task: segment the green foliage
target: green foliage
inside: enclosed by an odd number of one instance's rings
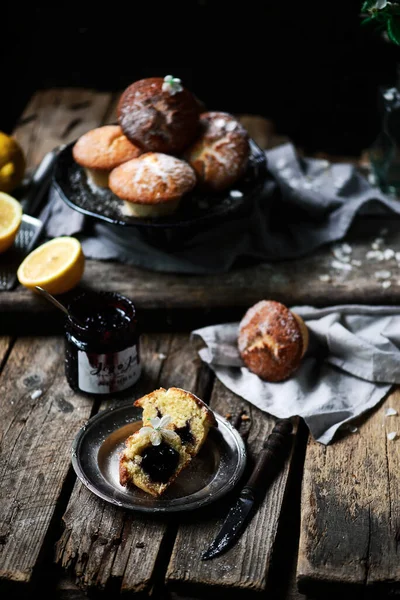
[[[361,23],[362,25],[373,24],[379,32],[386,32],[390,41],[397,45],[400,45],[400,5],[395,2],[390,2],[386,0],[365,0],[361,7],[361,12],[363,13],[364,17]]]

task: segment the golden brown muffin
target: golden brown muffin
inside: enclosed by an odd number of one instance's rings
[[[194,171],[186,162],[166,154],[149,152],[144,154],[121,165],[113,170],[110,175],[109,182],[110,188],[120,199],[124,200],[124,213],[129,216],[142,217],[159,217],[172,213],[178,206],[182,196],[192,190],[196,183],[196,177]]]
[[[120,126],[116,125],[106,125],[89,131],[79,138],[73,147],[73,157],[75,161],[85,169],[90,179],[97,185],[101,187],[108,187],[108,179],[110,171],[124,162],[137,157],[142,153],[141,149],[131,143],[122,132]]]
[[[233,185],[245,172],[248,162],[250,151],[248,134],[244,127],[230,114],[221,112],[208,112],[202,114],[200,120],[202,135],[184,152],[184,157],[196,172],[199,182],[204,186],[217,191],[223,190]]]
[[[308,330],[303,320],[296,314],[279,302],[263,300],[257,303],[247,311],[239,325],[238,346],[241,357],[248,369],[264,380],[274,382],[282,381],[290,377],[299,366],[308,346]]]
[[[168,76],[164,78],[147,78],[135,82],[125,89],[120,98],[117,111],[119,123],[128,139],[146,151],[176,154],[182,151],[194,138],[198,131],[200,109],[199,103],[192,93],[183,87],[178,79]]]
[[[169,388],[168,390],[161,388],[137,400],[133,405],[143,407],[143,422],[145,423],[150,419],[157,417],[161,418],[166,414],[170,416],[176,432],[180,436],[182,443],[189,454],[193,456],[197,454],[206,439],[210,427],[217,425],[214,415],[204,402],[190,392],[177,388]]]
[[[160,388],[137,400],[134,405],[143,408],[142,422],[144,426],[126,440],[124,451],[120,454],[119,467],[120,484],[125,486],[132,484],[155,496],[160,496],[198,453],[208,434],[210,427],[218,425],[211,410],[201,400],[191,393],[179,388]]]

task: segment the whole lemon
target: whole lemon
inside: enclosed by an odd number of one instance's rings
[[[26,163],[24,152],[16,139],[0,131],[0,191],[8,193],[13,191],[22,181],[25,173]]]

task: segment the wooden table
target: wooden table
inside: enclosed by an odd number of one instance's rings
[[[199,555],[215,535],[228,507],[226,501],[201,513],[155,518],[127,512],[107,504],[87,490],[76,478],[70,462],[71,444],[77,432],[90,416],[120,401],[110,397],[100,402],[72,392],[65,379],[63,345],[60,324],[52,307],[24,289],[0,293],[0,379],[2,416],[0,426],[0,593],[31,597],[35,590],[52,598],[116,597],[120,595],[158,598],[265,597],[284,600],[321,597],[382,598],[400,594],[400,569],[397,551],[400,538],[400,495],[399,444],[387,441],[387,431],[397,430],[397,418],[384,419],[385,407],[392,406],[400,412],[400,394],[395,390],[368,418],[360,419],[357,432],[341,436],[328,448],[312,441],[302,422],[296,424],[292,452],[237,545],[221,557],[203,564]],[[247,415],[250,419],[238,421],[247,443],[251,465],[275,420],[228,391],[201,362],[189,332],[198,325],[240,317],[247,306],[264,297],[275,298],[289,304],[323,305],[348,302],[397,303],[400,281],[395,252],[400,252],[400,234],[396,222],[365,221],[356,223],[349,235],[354,263],[352,270],[337,269],[332,248],[325,248],[304,259],[237,269],[224,276],[193,276],[163,275],[122,265],[88,261],[83,283],[96,289],[117,290],[133,298],[141,310],[146,329],[142,337],[143,375],[130,400],[161,386],[178,386],[194,391],[222,415]],[[27,155],[29,167],[36,165],[47,151],[97,125],[113,120],[116,96],[87,90],[60,89],[37,92],[27,107],[15,132]],[[242,117],[262,146],[269,147],[279,141],[266,121]],[[393,249],[379,262],[365,258],[376,237],[383,237],[386,249]],[[390,269],[390,286],[384,285],[375,272]],[[42,335],[50,321],[53,335]]]

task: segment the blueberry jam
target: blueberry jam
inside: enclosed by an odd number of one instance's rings
[[[121,308],[112,306],[103,306],[98,311],[89,315],[85,315],[81,321],[85,328],[95,331],[99,333],[104,333],[110,330],[120,329],[125,327],[130,323],[130,318]]]
[[[192,433],[191,430],[189,421],[186,421],[186,424],[182,427],[176,429],[176,432],[179,436],[183,445],[189,444],[193,444],[194,442],[194,438]]]
[[[65,371],[68,383],[74,391],[92,394],[103,394],[116,393],[132,387],[139,378],[141,370],[139,347],[139,337],[135,307],[131,301],[118,293],[106,292],[85,292],[75,298],[68,307],[69,315],[65,327]]]
[[[165,442],[161,442],[161,444],[157,446],[151,446],[145,449],[142,455],[141,467],[153,482],[160,483],[167,483],[176,470],[179,462],[179,453]]]

